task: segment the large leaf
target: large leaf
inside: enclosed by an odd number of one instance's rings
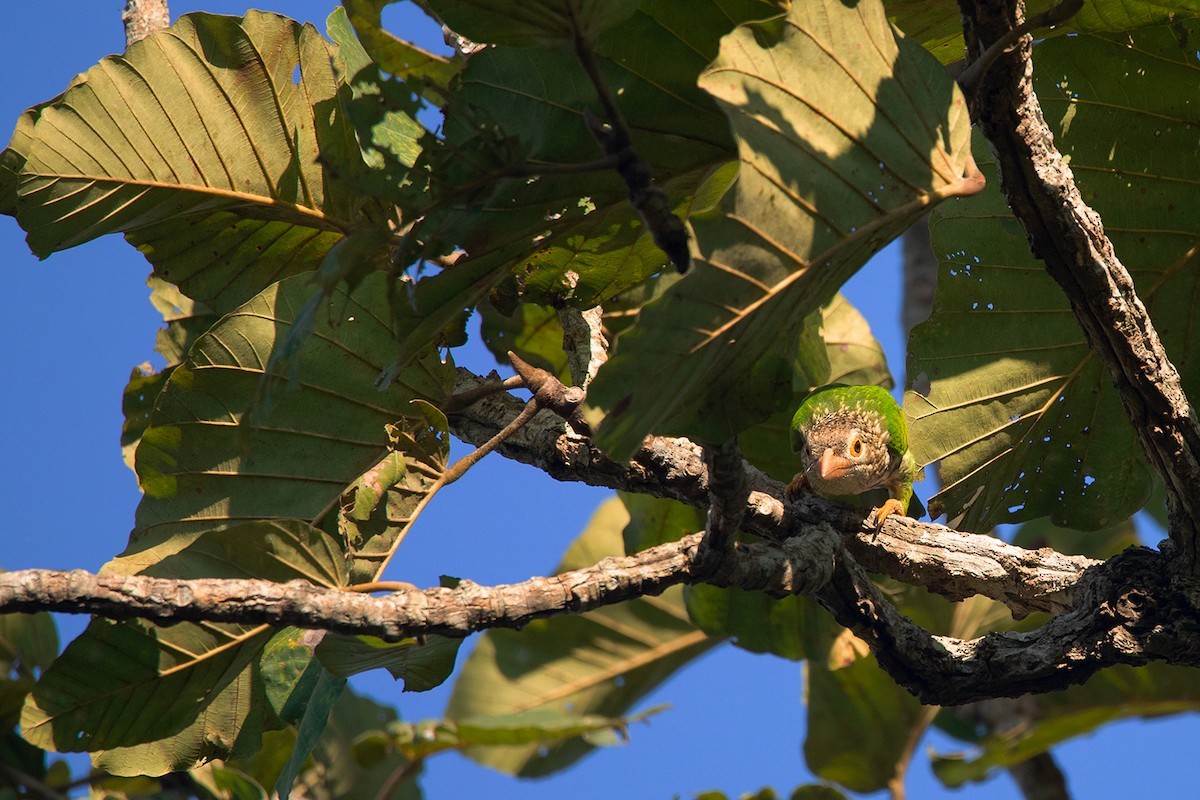
[[[565,616],[532,622],[521,631],[493,630],[482,637],[457,681],[445,716],[456,722],[482,717],[504,717],[537,711],[563,716],[597,715],[608,718],[618,717],[672,673],[717,643],[689,623],[678,586],[657,597],[646,597],[577,616]],[[591,745],[577,737],[544,749],[536,743],[466,750],[471,758],[505,772],[525,776],[543,775],[566,767],[590,751]],[[592,565],[604,557],[623,554],[622,532],[630,516],[615,498],[602,505],[585,530],[568,551],[559,570]]]
[[[0,616],[0,735],[12,728],[18,720],[21,707],[37,676],[53,662],[58,653],[59,640],[54,620],[49,613],[41,612],[34,614],[13,614]]]
[[[614,170],[561,172],[573,165],[595,161],[602,154],[585,121],[585,111],[601,114],[595,91],[575,55],[563,49],[494,47],[473,54],[446,106],[445,151],[429,154],[435,163],[433,188],[438,210],[424,226],[463,246],[474,257],[478,249],[491,250],[508,241],[521,246],[505,266],[530,272],[530,301],[567,301],[587,308],[665,265],[666,258],[652,246],[627,198],[629,192]],[[695,86],[698,74],[717,52],[718,38],[738,22],[775,14],[774,5],[760,0],[699,0],[687,4],[650,0],[628,19],[599,38],[595,44],[601,73],[620,103],[638,154],[648,161],[673,204],[686,214],[690,197],[709,169],[733,158],[733,146],[726,121],[710,97]],[[505,176],[506,169],[526,163],[535,175],[543,162],[550,166],[537,178]],[[657,54],[653,60],[643,57],[649,48]]]
[[[138,509],[136,528],[121,562],[134,571],[185,545],[190,534],[258,519],[298,518],[316,522],[327,519],[351,484],[389,453],[388,424],[407,419],[403,458],[415,465],[402,480],[403,490],[424,496],[445,463],[445,433],[422,434],[430,424],[428,407],[412,404],[413,399],[441,400],[451,388],[453,366],[440,361],[432,348],[382,392],[374,385],[390,354],[392,345],[385,276],[377,272],[348,294],[340,290],[316,306],[308,305],[315,289],[305,276],[296,276],[271,287],[220,322],[194,345],[187,361],[175,370],[162,394],[137,453],[137,468],[145,495]],[[285,378],[268,380],[268,366],[276,344],[293,326],[311,325],[311,332],[290,363],[294,386]]]
[[[124,55],[105,58],[61,97],[42,108],[34,127],[20,129],[6,163],[21,163],[15,213],[35,254],[43,256],[111,232],[124,232],[148,256],[160,276],[221,311],[233,308],[281,277],[315,268],[327,250],[358,224],[357,198],[332,176],[364,171],[355,134],[341,108],[349,93],[336,76],[331,48],[310,24],[302,26],[278,15],[252,11],[243,19],[201,14],[184,16],[175,25],[132,45]]]
[[[258,673],[248,669],[271,637],[269,627],[208,623],[183,623],[164,628],[140,621],[113,622],[96,618],[43,675],[24,706],[21,723],[26,739],[46,749],[64,751],[108,751],[100,760],[115,774],[157,774],[190,767],[203,760],[228,756],[238,748],[255,748],[258,734],[273,720]],[[345,584],[346,573],[340,545],[330,536],[298,521],[256,524],[210,532],[194,540],[189,547],[151,566],[144,573],[155,577],[186,579],[212,577],[257,578],[284,582],[299,578],[328,588]]]
[[[610,411],[596,439],[614,458],[627,459],[648,433],[681,433],[721,441],[769,415],[780,389],[788,383],[792,351],[804,318],[834,295],[838,287],[874,253],[939,200],[979,189],[969,149],[969,121],[962,95],[938,63],[917,45],[895,37],[878,1],[868,0],[852,5],[830,0],[793,4],[787,18],[741,26],[723,40],[720,58],[702,75],[701,84],[725,109],[737,137],[741,167],[733,198],[727,196],[723,212],[695,223],[702,256],[696,269],[643,311],[636,325],[619,340],[616,356],[601,370],[589,396]]]
[[[317,647],[316,654],[322,664],[334,674],[343,677],[378,668],[385,668],[397,680],[402,681],[403,691],[426,691],[442,684],[451,675],[459,648],[464,639],[432,635],[421,640],[407,639],[397,642],[386,642],[376,637],[363,635],[355,636],[327,634]]]
[[[905,399],[914,453],[921,464],[940,459],[944,489],[934,499],[955,523],[971,530],[1047,515],[1059,526],[1092,530],[1128,517],[1146,502],[1152,487],[1151,475],[1106,369],[1092,353],[1061,291],[1028,251],[1024,235],[994,188],[977,197],[943,207],[930,224],[935,251],[942,255],[934,314],[913,332],[908,372],[927,393],[908,392]],[[1200,181],[1200,109],[1195,101],[1196,61],[1187,39],[1200,37],[1200,23],[1192,22],[1116,36],[1059,37],[1038,45],[1035,80],[1048,122],[1088,202],[1102,214],[1107,233],[1129,271],[1189,395],[1200,395],[1200,364],[1194,345],[1195,297],[1200,290],[1200,214],[1188,188]]]
[[[399,800],[418,800],[422,795],[416,783],[421,771],[396,748],[386,746],[386,731],[398,722],[395,709],[358,695],[348,688],[343,690],[329,715],[324,732],[313,748],[296,782],[298,795],[302,786],[305,800],[356,800],[380,796],[381,790],[403,770],[407,777],[398,785],[392,785],[387,796]],[[270,786],[276,783],[285,763],[295,748],[297,736],[291,728],[264,735],[263,748],[245,758],[226,763],[226,769],[232,768],[262,786]]]
[[[1082,32],[1107,32],[1129,30],[1165,22],[1171,19],[1197,15],[1197,8],[1191,0],[1088,0],[1074,16],[1053,28],[1038,30],[1038,37],[1049,37]],[[964,59],[965,49],[957,3],[953,0],[884,0],[890,18],[906,35],[922,44],[945,64]],[[1057,6],[1059,0],[1032,0],[1027,5],[1026,17],[1031,17]]]
[[[460,58],[452,59],[426,51],[412,43],[399,38],[382,28],[382,9],[396,0],[345,0],[344,9],[335,10],[329,21],[330,34],[344,20],[350,25],[365,50],[382,70],[399,78],[428,86],[436,97],[445,94],[452,79],[457,75],[463,64]],[[330,36],[337,41],[341,41],[340,37]]]
[[[530,746],[547,747],[583,737],[592,745],[613,744],[628,739],[628,726],[664,709],[656,708],[630,718],[614,718],[542,708],[505,715],[490,717],[475,717],[459,721],[437,720],[389,726],[390,743],[411,758],[425,757],[442,751],[475,748]]]
[[[473,41],[519,46],[536,45],[570,45],[577,33],[589,39],[627,18],[638,8],[643,0],[427,0],[429,4],[451,29]]]

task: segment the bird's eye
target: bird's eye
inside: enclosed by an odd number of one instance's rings
[[[850,455],[856,458],[861,456],[863,452],[863,444],[861,439],[855,436],[850,445]]]

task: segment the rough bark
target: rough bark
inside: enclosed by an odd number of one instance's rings
[[[124,24],[127,47],[153,33],[170,26],[170,18],[167,0],[127,0],[122,15],[122,20]]]
[[[1134,286],[1132,278],[1116,254],[1098,214],[1084,202],[1070,169],[1056,148],[1033,87],[1032,39],[1028,34],[984,72],[968,98],[973,118],[991,143],[1000,171],[1002,189],[1014,214],[1025,229],[1032,250],[1064,292],[1091,347],[1112,374],[1117,391],[1148,458],[1167,486],[1170,535],[1189,570],[1200,567],[1200,424],[1183,391],[1178,372],[1167,355]],[[1025,11],[1023,0],[960,0],[969,62],[979,59],[991,45],[1024,21]]]

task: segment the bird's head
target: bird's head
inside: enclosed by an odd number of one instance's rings
[[[855,495],[883,485],[890,472],[892,456],[888,448],[889,437],[881,419],[869,413],[859,413],[852,409],[843,409],[817,417],[805,431],[799,451],[807,479],[817,492],[840,495]]]

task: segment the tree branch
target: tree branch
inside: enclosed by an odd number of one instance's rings
[[[995,697],[1008,697],[1051,691],[1081,683],[1101,668],[1118,664],[1141,665],[1157,659],[1176,664],[1200,665],[1200,592],[1193,578],[1171,579],[1159,553],[1138,546],[1124,551],[1090,572],[1077,610],[1059,616],[1032,632],[996,632],[974,640],[932,635],[899,613],[851,556],[840,559],[830,584],[816,596],[838,621],[870,645],[881,667],[925,704],[954,705]]]
[[[1035,611],[1058,613],[1075,608],[1074,589],[1086,571],[1099,562],[1079,556],[1066,556],[1048,548],[1029,550],[1005,543],[994,537],[963,532],[892,515],[879,532],[864,533],[862,512],[809,495],[785,505],[783,484],[744,464],[749,487],[741,528],[770,540],[781,541],[811,525],[828,524],[843,532],[848,549],[868,568],[912,585],[919,585],[955,600],[979,593],[1006,604],[1018,618]],[[560,419],[540,416],[497,448],[506,457],[532,465],[557,479],[673,499],[706,510],[710,502],[708,473],[700,447],[683,438],[649,437],[627,466],[610,460],[586,438],[567,430]],[[450,418],[451,430],[465,442],[477,444],[487,441],[521,411],[522,403],[509,395],[492,395]],[[484,380],[460,368],[457,391],[465,391]]]
[[[391,642],[428,633],[460,637],[494,627],[520,628],[535,619],[562,613],[578,613],[647,595],[656,595],[674,584],[700,581],[698,553],[703,534],[696,533],[628,557],[605,558],[594,566],[516,584],[487,587],[463,580],[456,588],[404,589],[383,598],[321,587],[299,579],[286,583],[241,579],[172,580],[141,575],[93,574],[82,571],[29,570],[0,573],[0,613],[47,611],[96,614],[113,619],[145,618],[161,624],[200,620],[293,626],[352,634],[373,634]],[[715,585],[764,591],[774,596],[814,592],[829,579],[839,544],[837,533],[826,525],[782,544],[736,544],[727,558],[706,573],[704,581]]]
[[[1169,359],[1124,265],[1119,261],[1098,214],[1084,202],[1070,170],[1055,146],[1032,86],[1031,38],[1027,35],[979,77],[978,87],[969,97],[972,116],[992,144],[1000,168],[1002,189],[1013,212],[1025,229],[1032,250],[1065,293],[1089,343],[1111,373],[1123,405],[1148,458],[1166,484],[1171,536],[1188,570],[1200,568],[1200,422],[1184,394],[1177,370]],[[1024,19],[1023,0],[959,0],[970,62],[979,61],[994,43],[1004,40]]]

